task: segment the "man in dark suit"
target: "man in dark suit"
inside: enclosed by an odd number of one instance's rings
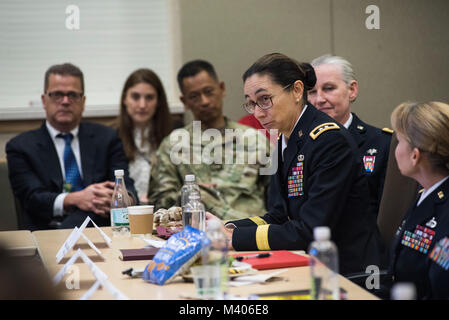
[[[88,215],[100,226],[110,225],[109,213],[114,185],[114,169],[125,169],[125,181],[129,192],[136,196],[134,185],[128,174],[128,164],[121,141],[114,129],[98,124],[81,122],[85,104],[83,75],[80,69],[72,64],[67,63],[50,67],[45,74],[44,92],[41,97],[46,114],[46,122],[38,129],[23,133],[9,141],[6,146],[10,182],[15,196],[20,203],[23,222],[21,228],[33,230],[53,228],[72,228],[80,225]]]
[[[365,123],[358,118],[356,114],[351,112],[350,104],[355,101],[358,95],[358,83],[355,78],[352,66],[348,61],[341,57],[335,56],[325,55],[314,59],[311,63],[316,73],[317,81],[315,87],[308,92],[309,101],[318,109],[324,112],[349,130],[358,147],[361,159],[363,162],[365,174],[367,175],[370,192],[369,203],[374,208],[374,212],[378,213],[386,173],[392,130],[387,128],[380,129]]]

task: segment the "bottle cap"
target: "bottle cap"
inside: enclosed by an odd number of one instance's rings
[[[119,176],[123,177],[124,175],[124,171],[123,169],[119,169],[114,171],[115,176]]]
[[[321,227],[315,227],[313,232],[314,234],[314,239],[319,241],[328,240],[330,239],[330,231],[329,227],[323,226],[319,226]]]
[[[218,219],[212,219],[207,221],[207,226],[208,230],[215,230],[220,229],[221,225],[221,221]]]
[[[191,174],[187,175],[185,175],[185,181],[188,182],[194,182],[195,180],[195,175]]]
[[[394,285],[391,291],[391,298],[394,300],[412,300],[416,299],[416,289],[413,283],[408,283],[404,282],[402,283],[398,283]]]

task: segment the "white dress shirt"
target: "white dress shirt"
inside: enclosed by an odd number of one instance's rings
[[[285,135],[282,135],[282,150],[281,154],[282,158],[282,161],[284,161],[283,156],[284,158],[284,151],[287,147],[288,142],[288,138],[285,137]],[[296,121],[294,126],[293,127],[292,131],[290,132],[290,136],[291,134],[302,116],[305,111],[307,107],[307,105],[305,105],[300,115]]]
[[[351,125],[353,118],[353,116],[351,112],[349,118],[345,123],[344,126],[346,129],[349,129],[350,124]]]
[[[449,176],[447,176],[441,180],[440,181],[436,183],[428,189],[426,190],[425,188],[424,190],[421,194],[421,195],[417,204],[418,207],[426,197],[430,194],[442,184],[449,178]]]
[[[65,145],[65,140],[57,137],[58,134],[63,133],[52,127],[50,123],[46,120],[46,126],[57,152],[60,165],[63,181],[65,181],[64,151]],[[71,145],[78,167],[81,177],[83,177],[81,162],[81,157],[80,153],[79,140],[78,136],[79,126],[78,126],[70,132],[73,136],[72,140]],[[68,193],[63,192],[56,197],[53,206],[53,217],[62,216],[64,213],[63,206],[64,200]]]
[[[148,136],[150,131],[150,127],[148,125],[145,129],[143,134],[144,144],[145,145],[141,146],[142,138],[142,131],[139,127],[134,130],[134,141],[137,149],[135,153],[135,160],[129,163],[129,175],[134,181],[134,185],[139,197],[148,193],[149,183],[150,179],[151,163],[151,158],[154,152],[151,148],[150,144],[148,140]]]

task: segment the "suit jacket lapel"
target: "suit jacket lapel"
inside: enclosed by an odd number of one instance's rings
[[[44,122],[39,131],[39,135],[36,136],[36,141],[37,153],[36,153],[41,160],[40,162],[44,167],[44,173],[48,176],[49,180],[62,190],[63,181],[62,170],[56,149],[52,139],[48,131]]]
[[[83,171],[83,178],[84,186],[86,187],[91,184],[92,184],[95,166],[96,150],[94,139],[94,133],[87,127],[82,123],[80,123],[78,136],[79,138],[80,151],[82,171]]]
[[[413,222],[426,224],[431,218],[437,216],[437,207],[447,200],[449,196],[449,178],[446,181],[425,198],[422,202],[417,209],[417,212],[419,212],[416,217],[410,217]],[[419,196],[417,200],[419,200]]]
[[[405,224],[401,227],[401,231],[397,238],[393,241],[393,245],[392,250],[393,250],[392,261],[391,265],[393,268],[396,262],[398,253],[401,246],[401,240],[405,229],[409,229],[411,224],[413,230],[417,224],[421,224],[423,227],[427,227],[426,223],[430,221],[433,217],[437,217],[436,211],[436,207],[448,200],[449,194],[449,179],[447,179],[441,186],[428,195],[418,207],[415,207],[419,199],[419,195],[413,206],[406,214],[404,219],[406,220]]]
[[[359,148],[362,146],[365,141],[367,137],[365,133],[366,133],[366,126],[353,112],[353,119],[351,124],[348,129],[350,131],[351,135],[355,140],[358,147]]]
[[[307,108],[302,115],[300,119],[293,130],[288,142],[286,151],[282,170],[283,176],[283,181],[287,181],[289,170],[292,166],[292,162],[298,161],[297,157],[298,153],[307,137],[311,129],[310,124],[315,116],[315,111],[317,111],[313,105],[309,104]]]

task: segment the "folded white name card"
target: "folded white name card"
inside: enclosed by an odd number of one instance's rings
[[[97,280],[94,284],[81,298],[81,300],[85,300],[90,298],[94,292],[98,289],[100,285],[108,291],[112,295],[114,299],[119,300],[125,300],[129,299],[109,282],[107,279],[107,275],[79,248],[75,253],[67,262],[56,275],[53,279],[53,284],[56,285],[60,282],[70,267],[72,265],[80,258],[87,264],[89,269]]]
[[[110,237],[109,237],[91,220],[88,215],[80,228],[76,227],[74,229],[66,240],[61,247],[56,255],[56,263],[60,263],[60,262],[64,257],[73,247],[76,244],[80,237],[83,237],[91,248],[99,255],[102,256],[101,251],[82,233],[90,221],[98,231],[105,241],[109,248],[112,241]]]

